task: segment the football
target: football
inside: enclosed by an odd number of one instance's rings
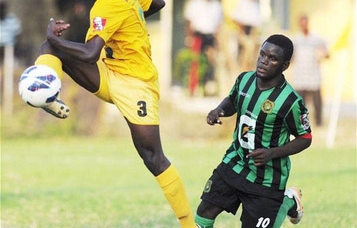
[[[52,102],[56,99],[61,89],[61,81],[58,76],[56,72],[51,68],[47,66],[43,65],[34,65],[27,68],[22,74],[19,80],[19,85],[18,87],[21,98],[28,104],[34,107],[40,108],[48,106]]]

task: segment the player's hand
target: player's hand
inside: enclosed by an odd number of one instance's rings
[[[212,110],[208,113],[207,118],[207,122],[209,125],[222,124],[222,120],[221,122],[220,117],[223,117],[224,115],[224,111],[221,109],[217,108],[217,109]]]
[[[249,153],[246,157],[248,158],[252,158],[254,160],[254,164],[257,166],[262,166],[266,164],[266,163],[272,159],[272,155],[273,155],[271,150],[263,148],[259,148],[259,149],[254,150],[250,152]]]
[[[66,23],[62,20],[56,20],[52,18],[51,17],[47,30],[47,37],[55,36],[58,37],[62,36],[62,32],[66,30],[70,27],[70,24]]]

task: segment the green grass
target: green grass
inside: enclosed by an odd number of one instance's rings
[[[67,228],[108,227],[180,227],[154,179],[146,169],[133,147],[129,136],[117,139],[87,138],[64,138],[52,137],[13,139],[2,139],[2,193],[1,200],[2,214],[1,223],[3,228],[22,227],[63,227]],[[296,185],[302,188],[305,211],[304,217],[299,227],[313,228],[324,227],[356,227],[356,149],[354,143],[330,150],[320,145],[314,146],[302,153],[293,157],[293,168],[289,185]],[[212,170],[221,158],[230,140],[175,140],[165,139],[163,143],[167,155],[177,167],[183,177],[193,211],[197,207],[202,189]],[[216,227],[240,227],[239,217],[224,213],[216,220]],[[286,221],[283,227],[294,227]]]
[[[103,121],[95,125],[95,132],[102,133],[94,137],[78,137],[78,130],[72,130],[78,125],[75,111],[69,121],[57,120],[38,110],[21,106],[19,101],[15,119],[2,118],[1,128],[1,228],[8,228],[167,228],[180,227],[154,178],[144,166],[132,144],[129,132],[124,120],[119,116],[108,122]],[[293,226],[286,220],[283,227],[319,228],[356,227],[356,117],[340,120],[335,149],[325,148],[326,128],[316,129],[313,133],[314,137],[313,144],[309,149],[298,155],[292,156],[292,169],[289,185],[299,186],[303,191],[303,199],[305,211],[304,218],[298,226]],[[202,190],[207,179],[222,157],[231,140],[231,135],[234,125],[235,118],[225,119],[223,126],[211,127],[204,123],[205,115],[196,113],[173,110],[170,105],[163,104],[161,122],[162,139],[165,153],[176,166],[183,178],[193,212],[199,204]],[[225,213],[221,214],[216,221],[216,228],[240,228],[240,210],[237,216]]]

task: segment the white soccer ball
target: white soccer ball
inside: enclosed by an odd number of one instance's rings
[[[27,68],[22,74],[19,81],[19,93],[22,99],[28,104],[34,107],[38,107],[39,108],[48,106],[52,102],[56,99],[61,89],[61,81],[58,76],[56,72],[51,68],[47,66],[43,65],[34,65]]]

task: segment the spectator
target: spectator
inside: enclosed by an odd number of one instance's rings
[[[184,10],[184,17],[186,21],[186,35],[190,38],[192,38],[190,46],[193,53],[198,56],[202,53],[207,56],[207,60],[210,68],[201,80],[199,78],[199,68],[200,62],[195,57],[196,61],[191,62],[189,77],[189,87],[190,95],[194,95],[197,93],[197,89],[199,85],[199,81],[201,81],[203,85],[205,95],[211,95],[214,93],[214,89],[209,89],[210,85],[215,81],[215,77],[214,73],[215,71],[217,47],[216,43],[217,43],[216,37],[223,19],[223,15],[221,3],[217,0],[188,0]]]
[[[207,56],[203,54],[198,54],[193,52],[191,46],[191,39],[187,36],[184,43],[185,45],[183,48],[179,49],[175,57],[174,62],[173,70],[172,85],[181,87],[185,88],[189,87],[190,73],[191,63],[195,62],[199,63],[197,68],[198,79],[202,79],[207,73],[210,69],[210,67],[208,63]]]
[[[4,72],[2,91],[4,98],[0,96],[3,101],[3,113],[6,115],[12,115],[13,85],[13,80],[15,60],[14,54],[15,44],[17,40],[17,36],[21,33],[22,28],[21,26],[21,22],[15,14],[9,12],[8,7],[8,3],[2,0],[0,3],[0,57],[1,61],[0,65],[3,65],[0,70],[1,76]]]
[[[17,36],[21,33],[22,29],[21,22],[16,15],[8,11],[8,4],[9,3],[1,1],[3,2],[0,2],[0,46],[3,47],[9,45],[13,46],[16,42],[17,40]]]
[[[231,16],[233,20],[238,26],[238,34],[239,60],[240,66],[242,71],[246,71],[251,70],[254,66],[256,57],[258,53],[259,45],[258,29],[262,22],[262,16],[261,16],[259,0],[240,0],[237,5]]]
[[[329,57],[325,40],[318,35],[311,32],[308,25],[309,20],[307,15],[303,13],[298,20],[300,31],[293,39],[295,49],[295,53],[293,57],[292,83],[297,92],[302,96],[305,101],[309,98],[312,98],[312,102],[314,107],[314,115],[317,127],[322,125],[322,103],[321,90],[322,78],[320,62]]]

